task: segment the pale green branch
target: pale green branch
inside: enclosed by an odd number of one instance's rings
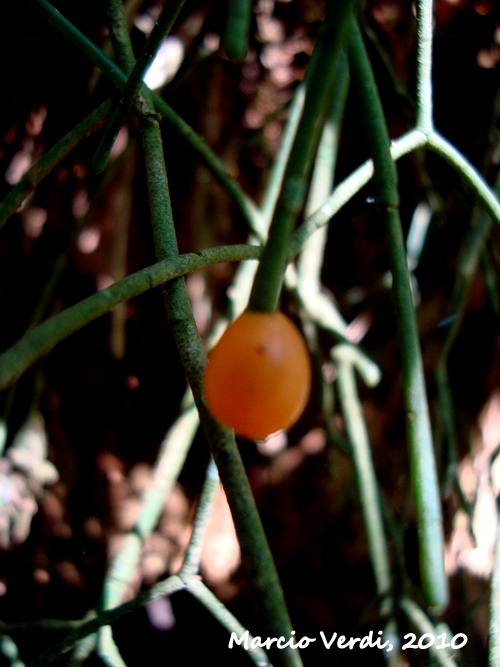
[[[467,183],[486,208],[496,223],[500,225],[500,201],[481,175],[461,153],[446,139],[436,132],[432,132],[428,138],[426,146],[446,160]]]

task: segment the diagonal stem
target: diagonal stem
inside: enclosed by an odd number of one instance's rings
[[[247,223],[250,229],[259,229],[258,220],[260,215],[256,205],[242,190],[236,181],[230,177],[222,163],[207,145],[189,125],[159,96],[152,93],[144,84],[140,89],[146,98],[151,93],[153,97],[155,110],[171,124],[174,128],[192,147],[214,176],[233,200]],[[110,59],[89,39],[69,21],[47,0],[25,0],[47,19],[63,35],[88,57],[114,84],[119,90],[123,90],[128,80],[127,76],[119,66]]]
[[[101,173],[105,167],[117,135],[132,107],[142,86],[142,82],[144,73],[161,44],[165,36],[171,29],[183,5],[186,0],[175,0],[166,3],[137,61],[131,69],[130,75],[124,88],[118,105],[112,117],[107,126],[93,160],[92,166],[97,173]],[[123,70],[128,71],[124,66],[125,59],[133,55],[131,44],[127,44],[126,39],[120,39],[113,30],[114,37],[115,51],[121,52],[121,64]],[[115,7],[115,0],[109,3],[110,8],[115,10],[109,18],[113,21],[119,21],[121,35],[125,30],[125,15],[120,16],[119,9]]]
[[[271,312],[277,307],[288,256],[289,241],[298,216],[304,204],[313,161],[326,117],[330,109],[348,18],[356,0],[338,0],[327,4],[327,16],[318,36],[305,81],[306,91],[303,109],[284,174],[281,189],[271,223],[268,237],[256,275],[249,302],[249,308],[254,311]]]
[[[46,320],[39,325],[29,330],[12,346],[0,355],[0,390],[7,388],[16,380],[37,360],[52,350],[57,344],[82,327],[108,312],[117,305],[169,281],[213,263],[228,261],[240,261],[246,259],[257,259],[260,255],[260,246],[222,246],[205,250],[198,253],[192,253],[171,257],[130,275],[107,288],[96,293]]]
[[[400,341],[401,366],[407,437],[410,457],[410,469],[416,508],[422,585],[423,592],[428,605],[438,609],[446,607],[448,600],[448,587],[444,567],[444,543],[440,500],[425,384],[415,312],[413,307],[404,242],[399,214],[399,200],[396,169],[390,154],[390,141],[381,103],[371,67],[359,28],[353,18],[351,26],[348,50],[351,72],[356,91],[364,110],[365,129],[372,153],[377,206],[385,225],[390,256],[390,263],[393,280],[393,296]]]

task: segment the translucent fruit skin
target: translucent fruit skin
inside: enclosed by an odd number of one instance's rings
[[[250,439],[260,440],[277,431],[288,428],[294,424],[303,412],[309,396],[311,383],[311,368],[309,354],[303,337],[290,319],[280,312],[265,313],[246,311],[229,326],[209,355],[204,378],[205,397],[209,408],[215,418],[222,423],[234,429],[237,434]]]

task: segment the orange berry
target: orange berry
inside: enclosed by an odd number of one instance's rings
[[[309,355],[304,339],[290,319],[280,312],[255,312],[247,310],[228,327],[209,355],[204,378],[205,397],[210,411],[217,420],[235,430],[236,434],[255,440],[263,439],[272,433],[292,426],[303,412],[309,396],[311,381],[311,368]]]

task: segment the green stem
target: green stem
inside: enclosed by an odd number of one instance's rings
[[[495,540],[493,569],[491,583],[491,587],[489,609],[490,614],[489,625],[488,667],[500,667],[500,511],[497,510],[496,540]]]
[[[242,190],[236,181],[230,177],[222,163],[199,136],[194,131],[161,97],[152,93],[144,84],[141,89],[145,98],[151,93],[156,111],[166,118],[171,125],[191,146],[232,199],[242,214],[250,229],[259,229],[258,222],[260,215],[256,206],[252,201]],[[119,90],[123,90],[128,80],[126,74],[91,41],[46,0],[26,0],[63,34],[70,41],[79,49],[114,83]]]
[[[130,74],[135,58],[130,39],[129,38],[129,28],[124,6],[122,0],[106,0],[106,6],[107,22],[110,29],[110,37],[114,52],[115,58],[119,66],[125,73]]]
[[[143,76],[146,69],[160,46],[163,39],[170,31],[183,5],[186,0],[172,0],[167,2],[143,48],[137,62],[133,66],[133,52],[130,42],[122,36],[127,34],[126,18],[121,0],[110,0],[107,6],[111,8],[109,15],[109,23],[118,29],[111,31],[116,57],[120,56],[120,66],[129,76],[118,105],[107,127],[94,157],[92,165],[97,174],[104,170],[117,135],[132,107],[142,86]],[[126,66],[127,60],[131,61],[131,68]]]
[[[441,489],[443,494],[446,494],[456,479],[456,467],[458,463],[458,451],[456,438],[454,414],[452,393],[450,388],[446,361],[444,359],[440,359],[436,367],[435,374],[435,379],[439,409],[439,414],[444,432],[447,451],[445,460],[446,468],[441,473]]]
[[[97,653],[101,661],[108,667],[128,667],[124,661],[114,640],[111,626],[104,626],[99,632],[97,644]]]
[[[416,115],[416,128],[428,135],[433,131],[433,109],[432,86],[432,48],[433,26],[433,5],[432,0],[417,0],[417,70],[416,99],[417,104]]]
[[[347,326],[334,302],[321,287],[321,271],[324,261],[324,251],[326,246],[328,229],[324,226],[310,235],[304,244],[297,263],[297,270],[292,274],[295,282],[297,294],[304,312],[315,324],[327,330],[347,336]],[[349,76],[347,58],[343,55],[340,60],[335,85],[336,92],[328,118],[324,126],[316,157],[305,209],[306,214],[316,210],[328,197],[332,190],[337,159],[340,129],[349,87]],[[286,275],[285,280],[293,270],[293,265]]]
[[[289,108],[285,126],[282,134],[278,151],[271,168],[266,184],[261,203],[261,212],[263,228],[262,233],[267,236],[268,231],[282,186],[284,175],[303,110],[305,94],[305,88],[302,82],[297,88],[294,94]]]
[[[332,192],[339,147],[340,131],[349,88],[349,73],[347,59],[343,53],[339,63],[335,84],[336,91],[328,117],[323,129],[317,152],[307,199],[305,210],[306,215],[310,215],[319,208]],[[310,237],[304,245],[299,258],[297,271],[302,280],[319,284],[324,258],[324,250],[328,229],[324,227]]]
[[[203,395],[203,372],[206,359],[202,343],[193,316],[184,280],[175,280],[164,286],[164,298],[172,333],[177,346],[200,417],[201,423],[216,463],[232,514],[241,549],[243,562],[253,591],[262,611],[263,623],[270,636],[289,635],[292,628],[277,573],[233,433],[215,422],[205,403]],[[141,119],[141,131],[144,147],[151,215],[156,251],[159,259],[167,258],[177,253],[176,241],[164,162],[160,128],[153,116],[147,115]],[[276,663],[289,667],[302,664],[298,652],[288,649],[276,654]]]
[[[192,532],[181,569],[181,576],[185,577],[198,574],[200,565],[201,557],[202,543],[208,521],[211,514],[216,493],[219,486],[219,478],[214,461],[211,459],[207,470],[194,521]]]
[[[140,558],[143,542],[157,524],[166,499],[176,480],[184,464],[188,451],[199,425],[198,416],[192,401],[169,430],[163,441],[157,458],[157,462],[152,472],[150,484],[144,495],[140,514],[134,526],[129,533],[125,536],[123,545],[108,567],[103,588],[103,608],[110,608],[119,603],[122,598],[124,589],[131,578]]]
[[[458,463],[458,449],[456,436],[452,394],[449,383],[448,370],[448,358],[462,324],[473,281],[476,274],[482,249],[491,228],[491,217],[477,206],[471,224],[472,229],[461,249],[457,270],[457,276],[449,309],[453,318],[449,326],[436,367],[435,377],[438,394],[440,415],[442,420],[447,446],[446,469],[442,479],[442,487],[445,494],[456,477],[456,467]],[[497,191],[500,185],[500,180],[497,179],[496,187]]]
[[[352,453],[360,497],[371,562],[374,572],[378,597],[383,598],[382,605],[387,612],[387,597],[390,593],[391,582],[389,558],[380,505],[380,501],[367,430],[356,385],[355,371],[357,364],[357,358],[351,346],[339,345],[332,350],[332,357],[336,363],[338,376],[339,398],[342,405],[346,428],[352,447]],[[380,371],[373,365],[363,379],[368,379],[370,386],[376,385],[380,379]]]
[[[227,0],[227,11],[223,37],[222,41],[224,50],[226,54],[229,58],[238,62],[243,61],[248,50],[249,37],[252,14],[252,0]]]
[[[328,223],[332,217],[360,191],[369,181],[373,175],[373,162],[370,158],[335,187],[332,194],[316,212],[308,217],[305,221],[294,233],[289,244],[290,258],[295,257],[311,234]],[[418,130],[411,130],[391,144],[391,156],[395,161],[417,149],[426,146],[427,136]]]
[[[469,162],[451,143],[436,132],[432,132],[428,139],[427,145],[429,149],[433,151],[445,159],[468,184],[476,195],[484,205],[496,223],[500,225],[500,202],[478,171]]]
[[[269,231],[269,235],[256,275],[249,303],[249,308],[257,311],[270,312],[276,309],[287,262],[290,237],[297,218],[305,200],[313,160],[322,130],[323,124],[330,107],[338,65],[349,15],[355,2],[351,0],[340,0],[327,4],[327,17],[318,36],[306,77],[306,91],[303,110],[283,179],[283,183]]]
[[[108,99],[100,105],[53,146],[34,164],[11,190],[0,204],[0,228],[18,208],[24,200],[33,190],[71,150],[83,140],[97,131],[104,124],[111,114],[112,108],[112,100]]]
[[[403,598],[400,602],[400,607],[416,630],[418,631],[420,635],[429,634],[436,638],[439,633],[435,625],[432,624],[420,607],[408,598]],[[457,663],[450,656],[446,649],[439,649],[435,643],[428,648],[432,655],[432,658],[435,664],[441,667],[457,667]]]
[[[108,312],[118,304],[151,289],[159,286],[173,279],[215,263],[248,259],[256,259],[260,256],[261,248],[256,246],[236,245],[234,246],[221,246],[194,253],[172,257],[134,273],[57,314],[48,319],[36,327],[27,331],[12,347],[0,354],[0,390],[4,389],[20,377],[28,367],[51,350],[60,342],[82,327]]]
[[[108,610],[101,611],[98,616],[82,623],[79,627],[71,632],[28,664],[27,667],[46,667],[72,648],[82,639],[96,632],[104,626],[109,625],[130,613],[144,606],[149,602],[185,589],[185,584],[178,576],[174,575],[123,604]]]
[[[2,636],[0,639],[0,651],[9,661],[10,667],[24,667],[25,663],[19,659],[19,655],[18,648],[14,641],[8,636]]]
[[[233,615],[215,596],[198,577],[190,576],[186,582],[186,590],[190,593],[209,610],[212,616],[230,633],[235,633],[239,639],[247,631]],[[259,667],[272,667],[266,654],[261,647],[247,651],[247,656]],[[253,639],[249,632],[248,639],[249,644]]]
[[[417,517],[422,585],[424,596],[430,606],[440,609],[446,606],[448,599],[448,589],[444,566],[444,545],[441,509],[423,369],[415,314],[413,306],[407,265],[405,248],[398,208],[399,203],[396,169],[390,154],[390,141],[377,88],[359,28],[353,18],[349,41],[349,59],[353,81],[364,111],[363,117],[375,167],[375,185],[377,206],[385,223],[393,283],[393,294],[400,341],[403,393],[410,460],[410,466]]]

